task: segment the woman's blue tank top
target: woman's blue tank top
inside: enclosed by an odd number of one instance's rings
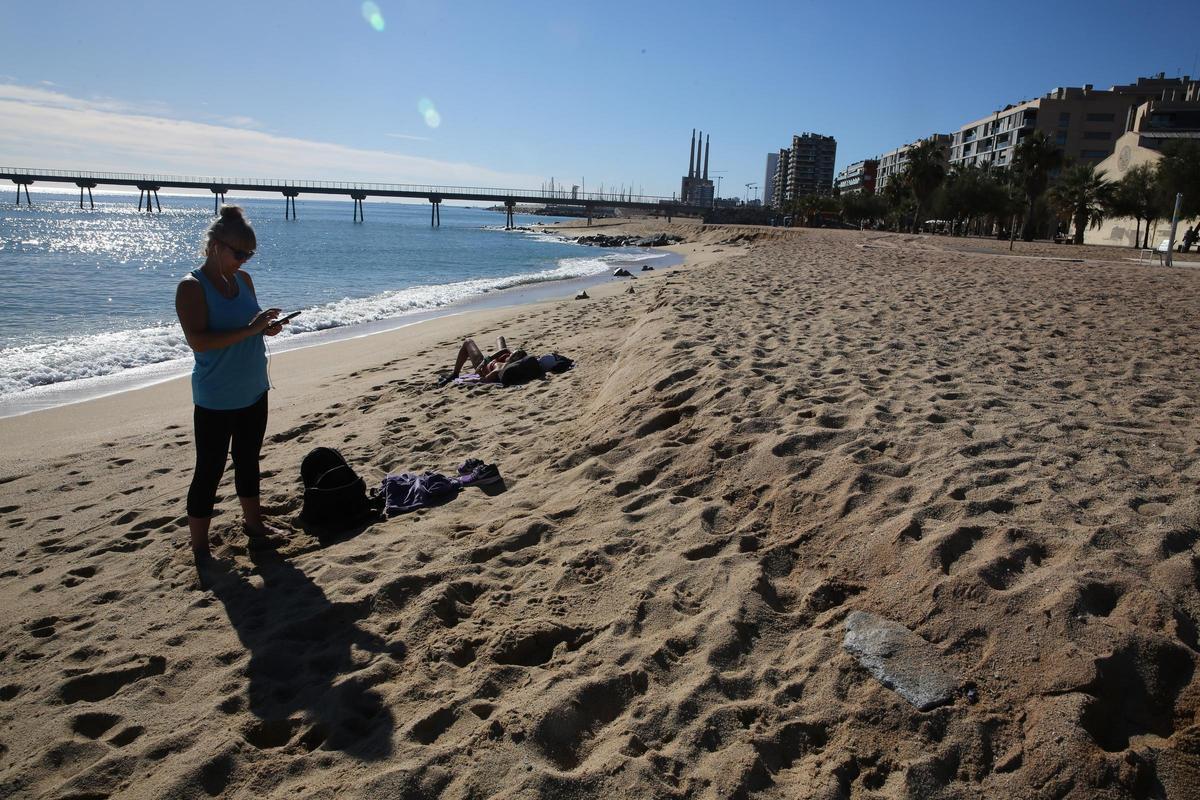
[[[265,346],[262,334],[257,334],[224,348],[202,352],[194,352],[195,362],[192,374],[192,392],[195,405],[214,410],[230,410],[244,408],[254,404],[269,387]],[[233,299],[222,296],[198,267],[192,273],[203,287],[207,309],[207,329],[216,333],[244,327],[262,310],[243,275],[237,274],[239,292]]]

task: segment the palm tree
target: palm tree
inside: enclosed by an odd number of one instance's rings
[[[842,194],[838,199],[841,213],[843,217],[859,224],[883,217],[886,213],[886,204],[878,195],[864,191],[854,193]]]
[[[893,174],[878,195],[883,201],[889,223],[893,230],[899,231],[912,201],[912,195],[909,182],[909,174],[905,171]]]
[[[1181,219],[1188,219],[1200,216],[1200,142],[1195,139],[1174,139],[1165,143],[1162,149],[1163,158],[1158,162],[1157,175],[1163,194],[1172,204],[1176,193],[1183,193],[1183,199],[1180,211]]]
[[[1088,226],[1096,227],[1103,221],[1106,205],[1112,184],[1105,178],[1096,172],[1094,166],[1089,164],[1076,164],[1062,173],[1050,191],[1050,198],[1053,205],[1063,213],[1071,217],[1074,228],[1073,243],[1079,245],[1084,244],[1084,231]]]
[[[1116,214],[1131,216],[1137,220],[1138,230],[1143,238],[1141,246],[1146,249],[1149,245],[1150,227],[1153,221],[1164,216],[1164,199],[1154,164],[1140,164],[1131,168],[1118,183],[1113,197],[1109,202],[1110,210]],[[1140,225],[1143,220],[1147,223],[1143,234]],[[1137,239],[1139,234],[1135,233],[1134,247],[1138,246]]]
[[[1038,200],[1046,190],[1051,173],[1063,164],[1063,154],[1043,131],[1036,130],[1016,144],[1013,165],[1013,170],[1025,194],[1026,206],[1021,238],[1025,242],[1033,241],[1035,227],[1035,208]]]
[[[931,138],[918,143],[908,151],[907,166],[905,171],[916,206],[912,230],[913,234],[917,232],[921,223],[922,208],[928,208],[928,203],[944,179],[946,174],[945,155],[941,146]]]

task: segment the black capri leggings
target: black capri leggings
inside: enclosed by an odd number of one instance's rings
[[[240,497],[258,497],[260,490],[259,458],[267,421],[267,392],[249,407],[232,410],[216,410],[194,406],[194,425],[196,445],[196,466],[187,499],[187,514],[192,517],[206,518],[212,515],[218,485],[223,474],[232,443],[232,459],[234,464],[236,493]]]

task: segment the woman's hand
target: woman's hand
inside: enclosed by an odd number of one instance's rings
[[[254,333],[264,333],[268,327],[276,327],[275,333],[279,333],[279,326],[275,325],[274,319],[283,311],[279,308],[270,308],[262,311],[252,320],[249,326],[250,330]]]

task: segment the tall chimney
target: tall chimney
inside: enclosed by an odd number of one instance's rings
[[[693,179],[694,175],[695,144],[695,138],[696,130],[693,128],[691,145],[689,155],[689,166],[688,177]]]
[[[710,151],[710,145],[706,140],[703,173],[703,179],[708,181],[708,158]]]

